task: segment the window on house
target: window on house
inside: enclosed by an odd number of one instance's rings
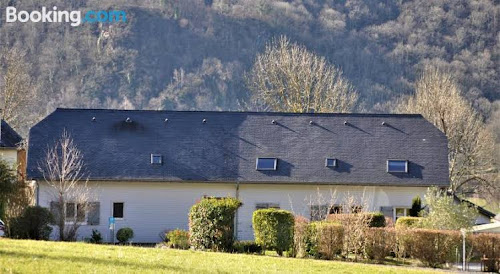
[[[256,163],[256,169],[259,170],[276,170],[277,168],[277,158],[257,158]]]
[[[327,158],[326,161],[326,167],[337,167],[337,159],[331,158]]]
[[[331,213],[329,209],[330,207],[327,205],[311,205],[310,207],[310,211],[311,215],[310,217],[311,221],[315,221],[324,220],[327,216],[328,214],[332,214]]]
[[[280,209],[280,208],[279,204],[275,203],[257,203],[256,205],[256,209],[266,209],[271,208]]]
[[[408,171],[408,161],[406,160],[388,160],[387,163],[387,172],[394,173],[407,173]]]
[[[396,207],[393,210],[394,219],[395,221],[400,217],[404,217],[408,215],[409,214],[409,210],[408,208]]]
[[[151,164],[155,164],[160,165],[162,164],[162,155],[160,154],[151,154]]]
[[[113,204],[113,217],[119,219],[124,218],[124,203],[122,202],[116,202],[114,203]]]
[[[74,222],[75,220],[78,222],[84,222],[86,221],[85,208],[83,204],[79,204],[71,202],[70,203],[66,203],[65,208],[65,216],[66,221],[70,222]]]

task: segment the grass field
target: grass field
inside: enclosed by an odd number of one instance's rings
[[[35,241],[0,239],[0,273],[163,273],[167,272],[188,273],[324,273],[438,273],[429,269],[387,266],[331,261],[324,261],[308,259],[298,259],[264,256],[220,253],[134,247],[124,246],[96,245],[81,243],[66,243]]]

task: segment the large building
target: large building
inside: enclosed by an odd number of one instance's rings
[[[79,109],[57,109],[30,130],[28,156],[28,177],[38,183],[37,204],[48,208],[54,199],[39,169],[40,160],[44,158],[48,147],[52,146],[64,131],[68,132],[82,153],[88,178],[94,191],[93,201],[97,207],[81,216],[82,226],[79,231],[79,239],[89,236],[93,228],[108,236],[108,217],[115,217],[117,228],[128,226],[134,230],[136,242],[158,242],[163,231],[179,228],[188,229],[188,208],[205,196],[235,196],[244,203],[237,213],[237,239],[253,239],[252,212],[257,208],[278,207],[309,218],[317,211],[333,212],[343,205],[345,197],[353,197],[366,211],[382,211],[387,217],[395,218],[407,215],[414,196],[423,197],[428,186],[449,187],[446,136],[420,115],[372,114],[307,114],[239,112],[142,111]],[[67,212],[78,212],[74,209]]]

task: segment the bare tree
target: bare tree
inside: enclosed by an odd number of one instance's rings
[[[39,165],[39,169],[42,173],[46,183],[50,189],[50,193],[53,194],[54,200],[51,204],[51,211],[53,212],[56,225],[59,230],[59,240],[64,241],[70,241],[76,239],[78,229],[85,218],[85,212],[89,210],[90,204],[91,192],[88,186],[88,180],[85,176],[83,156],[81,152],[74,143],[69,133],[64,131],[59,139],[54,146],[48,149],[43,163]]]
[[[494,167],[492,151],[494,147],[494,140],[492,134],[485,126],[482,118],[473,108],[461,94],[459,87],[452,75],[436,68],[428,66],[424,70],[421,78],[417,81],[415,94],[399,102],[396,111],[406,113],[420,113],[444,133],[448,138],[450,178],[452,191],[467,191],[467,188],[480,184],[493,186],[492,181],[496,174]]]
[[[264,53],[258,55],[252,69],[247,78],[247,84],[252,93],[252,101],[259,108],[267,110],[286,112],[352,112],[359,96],[352,86],[342,75],[342,71],[327,63],[325,59],[310,52],[304,47],[292,43],[284,36],[267,46]]]
[[[24,53],[17,49],[14,48],[9,50],[5,50],[0,53],[0,61],[3,66],[3,78],[0,82],[0,108],[1,110],[0,117],[10,123],[13,127],[18,129],[25,126],[32,116],[28,113],[33,113],[31,108],[34,91],[34,86],[32,85],[31,78],[27,70],[28,66],[24,60]]]

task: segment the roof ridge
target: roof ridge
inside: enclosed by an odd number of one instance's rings
[[[92,111],[107,112],[140,112],[163,113],[199,113],[222,114],[240,114],[263,115],[275,115],[298,116],[336,116],[343,117],[341,116],[349,117],[347,116],[360,117],[397,117],[420,118],[424,117],[420,114],[407,114],[385,113],[341,113],[337,112],[319,113],[305,113],[283,112],[269,112],[247,111],[216,111],[194,110],[158,110],[136,109],[132,110],[124,109],[110,109],[88,108],[89,109],[81,108],[57,108],[56,111],[77,111],[88,112]]]

